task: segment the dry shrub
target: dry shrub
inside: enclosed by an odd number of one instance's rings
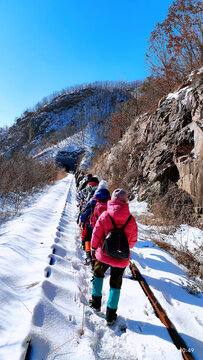
[[[4,221],[14,215],[18,214],[20,208],[23,201],[28,195],[33,193],[48,184],[50,184],[56,180],[57,180],[59,169],[57,165],[52,161],[46,161],[46,163],[40,162],[22,153],[18,153],[12,158],[7,158],[3,156],[0,157],[0,203],[1,207],[0,214],[0,221]]]
[[[107,149],[100,151],[93,159],[91,163],[91,172],[98,175],[100,179],[104,179],[108,181],[109,186],[109,190],[112,191],[116,188],[124,188],[131,196],[131,191],[135,184],[141,183],[142,176],[142,172],[139,166],[139,161],[141,152],[142,153],[146,143],[141,143],[136,145],[136,149],[132,143],[126,143],[118,144],[118,145],[110,150],[111,157],[109,159]]]
[[[102,152],[96,155],[97,156],[93,159],[91,168],[91,172],[97,175],[100,179],[104,179],[108,181],[109,189],[111,192],[116,188],[123,188],[127,191],[129,189],[129,185],[126,179],[127,170],[129,153],[125,151],[121,152],[118,153],[120,154],[114,154],[111,159],[112,160],[107,160],[108,154],[108,153],[103,154]]]
[[[0,187],[0,192],[2,196],[4,196],[12,192],[17,193],[31,192],[35,188],[40,188],[47,184],[49,184],[55,180],[56,180],[58,172],[58,168],[53,161],[48,161],[44,163],[38,161],[23,154],[18,153],[15,157],[8,159],[4,157],[1,157],[0,162],[0,176],[1,180]]]
[[[170,244],[164,241],[153,239],[152,241],[161,248],[168,252],[174,256],[178,262],[178,263],[183,265],[188,269],[188,273],[189,277],[198,277],[203,280],[203,267],[201,263],[197,258],[197,254],[196,253],[192,254],[188,249],[182,250],[176,248]]]
[[[175,184],[171,184],[168,188],[167,193],[162,196],[160,195],[156,197],[154,201],[152,206],[152,210],[156,217],[163,219],[169,224],[173,224],[173,225],[177,226],[184,223],[193,226],[197,223],[196,222],[194,211],[194,206],[190,195],[183,190],[178,188]]]
[[[106,146],[104,146],[98,150],[99,149],[93,149],[94,153],[94,155],[91,160],[91,169],[92,173],[97,173],[95,172],[98,165],[99,164],[101,163],[103,155],[109,150],[109,148],[106,144]],[[84,155],[81,155],[81,159],[79,158],[82,162],[83,156]],[[81,166],[78,166],[78,170],[80,167]]]
[[[164,219],[156,218],[154,216],[143,213],[142,215],[136,215],[136,220],[137,220],[142,224],[149,226],[163,226],[167,225],[165,220]]]
[[[61,169],[57,172],[56,179],[56,180],[60,180],[66,177],[67,175],[67,173],[65,169],[63,168]]]

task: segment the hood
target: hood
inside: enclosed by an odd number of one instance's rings
[[[130,215],[129,206],[129,205],[130,204],[126,203],[116,200],[111,200],[107,202],[107,210],[109,214],[113,217],[116,222],[116,220],[118,221],[125,222]]]

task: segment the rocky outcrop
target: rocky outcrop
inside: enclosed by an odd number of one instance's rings
[[[146,113],[134,121],[120,142],[112,148],[110,154],[104,155],[105,166],[111,175],[116,158],[120,160],[125,153],[125,163],[123,177],[125,179],[130,172],[133,183],[139,185],[139,198],[142,199],[146,198],[150,192],[165,192],[170,182],[176,183],[178,187],[189,193],[193,201],[196,212],[202,213],[203,205],[203,143],[203,67],[200,71],[192,74],[186,84],[184,84],[175,92],[161,99],[157,111],[150,115]],[[99,172],[99,168],[95,171]]]
[[[157,111],[146,120],[146,129],[144,135],[148,145],[143,155],[140,165],[143,171],[143,179],[149,182],[154,182],[158,181],[162,184],[166,184],[170,181],[177,183],[178,186],[190,194],[197,212],[202,212],[203,206],[203,168],[202,164],[203,150],[203,133],[202,129],[203,119],[203,73],[198,73],[190,80],[190,84],[182,88],[178,91],[165,97],[161,102]]]

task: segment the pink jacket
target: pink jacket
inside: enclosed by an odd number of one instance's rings
[[[121,202],[117,200],[110,200],[107,204],[107,211],[103,212],[97,221],[93,231],[91,243],[91,247],[96,250],[95,254],[97,259],[102,262],[110,265],[114,267],[118,267],[123,268],[127,266],[129,262],[130,257],[129,255],[129,259],[120,259],[114,258],[106,254],[105,251],[102,255],[102,248],[104,241],[104,239],[110,230],[113,229],[113,225],[109,216],[108,213],[112,216],[117,226],[121,228],[125,223],[130,215],[128,203]],[[124,230],[127,236],[130,249],[134,246],[137,241],[137,237],[138,231],[136,222],[133,216],[130,221]]]

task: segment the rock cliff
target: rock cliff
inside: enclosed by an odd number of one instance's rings
[[[203,168],[202,164],[203,152],[203,68],[198,71],[191,74],[186,83],[181,86],[177,91],[168,95],[160,100],[157,110],[151,114],[147,113],[136,119],[133,122],[119,143],[111,149],[110,153],[103,155],[103,160],[100,165],[95,166],[95,171],[104,173],[102,169],[105,162],[105,172],[113,176],[116,168],[116,161],[118,165],[117,179],[121,178],[129,185],[139,185],[139,199],[145,199],[151,191],[162,192],[167,191],[167,187],[169,183],[176,183],[178,187],[189,193],[193,201],[196,212],[202,213],[203,205]],[[119,175],[119,168],[122,168],[122,175]]]

